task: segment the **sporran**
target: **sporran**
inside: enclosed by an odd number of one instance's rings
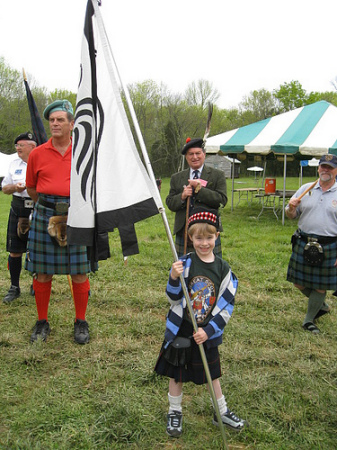
[[[316,238],[308,238],[308,242],[305,246],[303,252],[303,256],[305,263],[306,263],[312,266],[319,266],[323,263],[324,257],[324,253],[323,248]]]
[[[184,366],[190,362],[191,358],[191,338],[181,337],[176,337],[172,343],[165,349],[163,355],[166,360],[171,364],[177,367],[180,366]]]

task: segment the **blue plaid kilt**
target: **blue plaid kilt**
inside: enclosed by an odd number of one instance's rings
[[[305,240],[298,238],[294,246],[292,254],[289,262],[287,274],[287,280],[293,283],[313,289],[330,290],[336,290],[337,286],[337,269],[334,265],[337,258],[337,245],[335,241],[328,244],[322,244],[324,255],[323,263],[319,266],[311,266],[304,262],[303,251],[306,244]],[[310,235],[314,237],[318,236]]]
[[[73,275],[80,274],[85,274],[90,272],[90,264],[87,254],[87,247],[81,246],[69,245],[65,247],[61,247],[53,242],[47,230],[48,226],[49,218],[56,215],[55,210],[36,203],[33,218],[29,232],[25,265],[25,269],[33,273],[40,274],[69,274]],[[46,201],[53,203],[69,201],[69,198],[49,195],[39,196]]]
[[[188,238],[188,243],[186,252],[184,254],[184,234],[183,232],[179,232],[177,233],[176,234],[175,241],[175,245],[178,256],[179,257],[183,256],[186,253],[194,252],[194,249],[190,240]],[[215,255],[216,255],[221,258],[222,258],[222,252],[220,234],[215,242],[215,246],[213,251]]]
[[[18,206],[12,204],[10,210],[7,229],[7,233],[6,250],[13,253],[25,253],[27,246],[27,239],[20,239],[17,233],[17,229],[18,221],[19,217],[23,217],[28,218],[33,209],[29,208],[18,207]]]

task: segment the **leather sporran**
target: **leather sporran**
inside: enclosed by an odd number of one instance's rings
[[[176,337],[172,343],[165,349],[163,355],[166,360],[171,364],[177,367],[180,366],[184,366],[190,362],[191,358],[191,338],[181,337]]]
[[[303,257],[306,264],[313,266],[319,266],[323,263],[324,257],[324,253],[323,248],[315,238],[308,238],[308,243],[304,246]]]
[[[54,216],[50,217],[48,227],[48,232],[52,239],[55,244],[60,246],[61,247],[65,247],[67,244],[67,215],[64,215],[60,216]]]
[[[19,217],[18,219],[17,230],[17,234],[20,239],[25,242],[27,242],[28,238],[28,234],[30,227],[29,218],[23,217]]]

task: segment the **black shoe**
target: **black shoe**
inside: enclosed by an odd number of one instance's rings
[[[222,422],[225,425],[233,429],[233,430],[240,431],[248,424],[245,420],[241,419],[234,414],[233,412],[228,409],[227,408],[227,412],[221,416]],[[218,422],[216,413],[214,413],[213,422],[214,425],[218,426]]]
[[[167,417],[167,426],[166,431],[169,436],[173,437],[177,437],[181,436],[182,432],[182,413],[178,411],[172,411],[174,412],[168,414]]]
[[[312,333],[313,334],[319,334],[320,332],[319,328],[313,323],[312,322],[308,322],[302,325],[303,329],[304,329]]]
[[[83,344],[88,343],[90,338],[89,333],[89,327],[88,323],[84,320],[78,319],[76,319],[74,325],[74,340],[79,344]]]
[[[319,310],[314,318],[314,320],[315,320],[324,315],[330,312],[331,308],[329,306],[328,309],[321,309]]]
[[[35,325],[31,337],[31,342],[37,341],[39,337],[42,341],[46,341],[47,337],[50,333],[50,328],[49,323],[48,321],[44,319],[45,320],[38,320]]]
[[[20,288],[12,285],[9,290],[5,297],[3,299],[3,303],[10,303],[14,300],[20,296]]]

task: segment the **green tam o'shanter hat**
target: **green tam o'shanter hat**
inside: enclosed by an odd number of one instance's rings
[[[69,112],[73,115],[73,108],[71,103],[67,100],[56,100],[45,108],[43,114],[46,120],[49,120],[49,117],[50,113],[57,111],[62,111]]]

